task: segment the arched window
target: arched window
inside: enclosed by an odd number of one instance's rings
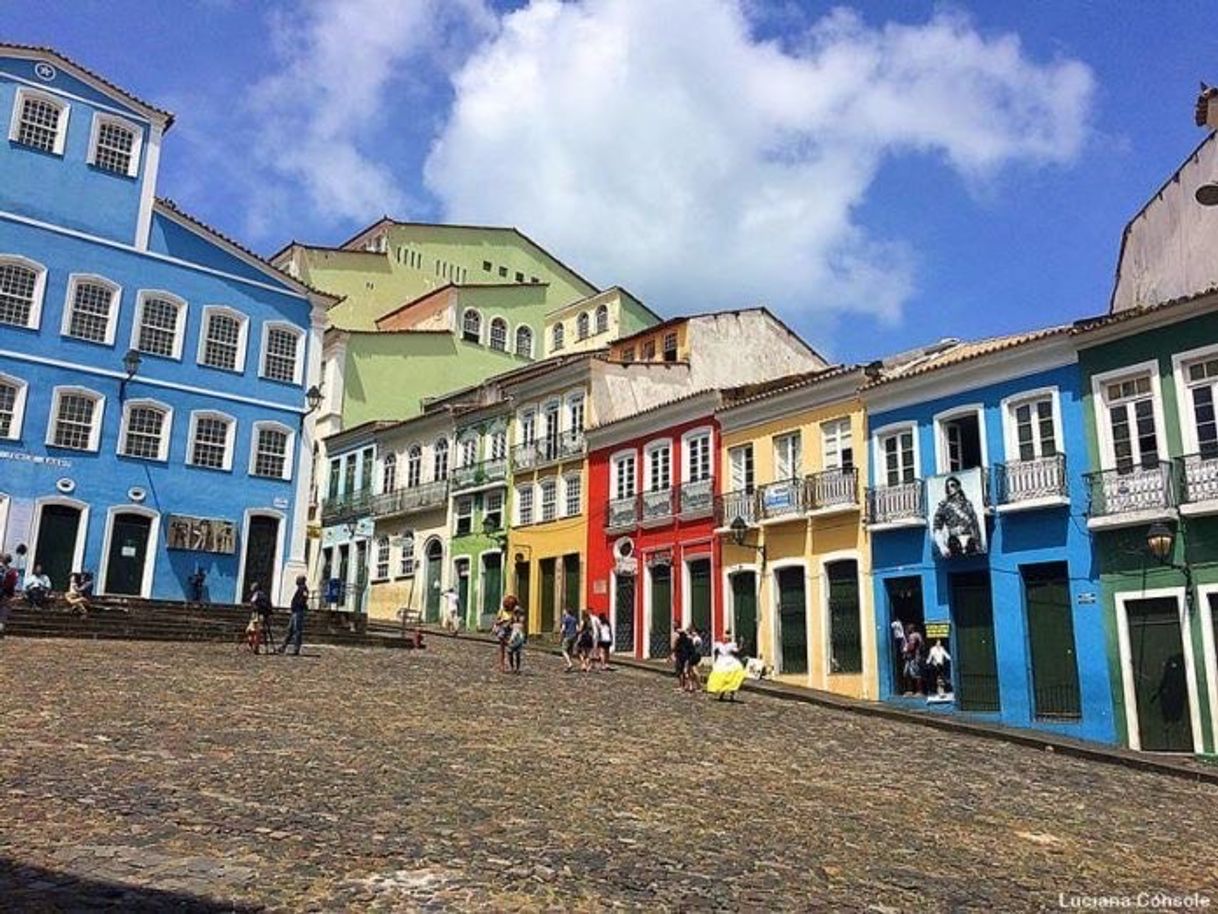
[[[433,479],[436,481],[445,481],[448,477],[448,471],[449,445],[447,439],[439,439],[434,446]]]
[[[584,340],[589,336],[590,330],[590,318],[587,312],[582,312],[578,315],[577,322],[577,336],[579,340]]]
[[[600,333],[607,332],[609,328],[609,310],[606,304],[602,304],[597,307],[595,321],[596,333]]]
[[[506,351],[508,332],[507,324],[505,320],[497,317],[492,320],[490,324],[489,337],[489,344],[491,349],[498,351]]]
[[[481,325],[482,319],[480,313],[475,309],[466,309],[463,315],[462,322],[462,336],[464,340],[477,343],[481,341]]]
[[[421,482],[422,450],[418,443],[410,447],[408,452],[407,471],[407,487],[411,488],[419,486]]]
[[[562,349],[564,345],[564,327],[562,323],[556,323],[552,330],[552,350],[557,351]]]
[[[388,493],[393,491],[396,486],[396,454],[390,453],[385,455],[382,462],[382,493]]]
[[[525,358],[531,358],[533,347],[533,335],[530,327],[526,326],[519,326],[516,332],[515,351],[517,356]]]

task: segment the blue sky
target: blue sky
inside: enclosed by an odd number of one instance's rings
[[[51,45],[179,117],[165,145],[159,192],[268,255],[290,239],[333,244],[385,213],[404,219],[478,221],[516,225],[601,285],[623,284],[664,315],[765,302],[820,347],[841,359],[864,360],[945,335],[977,337],[1068,320],[1106,310],[1122,226],[1203,138],[1191,117],[1198,80],[1218,81],[1218,25],[1210,3],[991,3],[942,7],[900,1],[851,7],[789,0],[686,0],[501,3],[467,0],[226,2],[165,3],[9,0],[0,6],[0,35],[13,42]]]

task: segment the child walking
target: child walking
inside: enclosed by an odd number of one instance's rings
[[[509,635],[507,647],[509,666],[512,673],[520,674],[521,668],[522,654],[526,639],[523,613],[517,612],[514,616]]]

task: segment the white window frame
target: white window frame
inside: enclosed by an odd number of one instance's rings
[[[41,316],[45,292],[47,273],[47,268],[42,264],[20,255],[12,254],[0,254],[0,266],[7,264],[16,265],[35,272],[35,282],[28,321],[24,326],[25,329],[40,330]],[[7,327],[20,327],[23,325],[0,323],[0,328]]]
[[[664,438],[651,441],[644,447],[644,457],[643,492],[660,492],[671,490],[674,486],[672,459],[673,441],[669,438]],[[668,487],[652,488],[652,468],[657,454],[664,449],[668,449]]]
[[[133,135],[133,141],[130,160],[126,174],[127,177],[137,177],[139,172],[143,142],[143,129],[136,124],[123,118],[103,112],[94,112],[92,122],[86,163],[96,167],[98,145],[102,126],[108,124],[130,131]],[[99,169],[109,174],[122,174],[108,169]]]
[[[550,522],[558,519],[562,516],[559,510],[559,491],[558,478],[553,476],[540,480],[537,485],[538,493],[538,521],[543,522]],[[547,492],[553,492],[553,500],[552,505],[553,511],[552,516],[546,517],[546,498]]]
[[[1200,453],[1200,445],[1197,433],[1195,416],[1191,401],[1190,389],[1194,386],[1200,386],[1201,381],[1196,384],[1188,382],[1187,367],[1194,362],[1211,360],[1218,357],[1218,343],[1177,353],[1172,356],[1173,375],[1176,392],[1177,412],[1181,435],[1184,457]],[[1218,379],[1210,379],[1204,382],[1215,388],[1215,407],[1218,411]]]
[[[784,481],[803,478],[804,472],[804,454],[802,428],[771,435],[771,442],[773,466],[773,481]],[[780,475],[779,468],[780,441],[788,441],[793,439],[797,445],[798,452],[796,464],[787,475]]]
[[[583,494],[582,475],[578,472],[563,475],[562,482],[562,511],[560,516],[565,518],[576,517],[582,514]],[[571,507],[571,497],[573,484],[577,498],[574,511]]]
[[[509,343],[512,339],[509,322],[503,317],[499,315],[494,315],[488,323],[487,340],[487,345],[492,351],[503,352],[508,352],[508,347]],[[495,336],[494,331],[496,324],[501,324],[503,328],[503,343],[502,347],[496,347],[494,343]]]
[[[288,425],[272,420],[261,420],[253,423],[250,441],[250,451],[247,471],[249,476],[260,479],[279,479],[290,481],[292,477],[295,443],[295,433]],[[259,430],[264,429],[273,430],[286,433],[286,438],[284,464],[284,475],[278,477],[255,473]],[[193,434],[190,442],[193,443]]]
[[[27,149],[36,149],[20,143],[21,114],[26,100],[33,98],[55,106],[60,111],[54,148],[49,154],[64,156],[71,105],[59,96],[30,87],[20,86],[16,89],[13,109],[11,113],[9,139]],[[36,150],[45,154],[46,150]]]
[[[414,443],[407,449],[405,487],[410,488],[415,488],[423,484],[423,448],[419,443]]]
[[[595,333],[600,334],[609,330],[609,310],[607,305],[603,303],[598,305],[595,311]]]
[[[374,582],[389,581],[392,566],[390,536],[383,534],[376,538],[374,543],[373,560],[373,573],[369,579]],[[383,567],[384,573],[381,573]]]
[[[84,273],[71,273],[68,280],[60,331],[63,337],[90,344],[111,346],[114,344],[119,314],[122,289],[116,282],[98,274]],[[111,294],[106,321],[105,340],[99,341],[73,335],[69,332],[73,313],[76,292],[79,285],[85,282],[107,288]]]
[[[453,512],[453,531],[454,535],[466,536],[474,533],[473,521],[474,509],[474,499],[472,495],[456,497]],[[459,532],[461,519],[469,519],[469,529],[463,533]]]
[[[382,455],[379,461],[380,467],[380,484],[382,494],[387,494],[395,490],[398,486],[398,461],[396,452],[391,451]],[[393,482],[391,486],[386,486],[387,477],[390,473],[391,470],[392,479],[387,481]]]
[[[86,452],[98,452],[103,424],[106,399],[104,394],[88,388],[72,385],[62,385],[53,388],[49,420],[46,427],[45,444],[56,449],[77,451],[81,449],[67,448],[55,444],[55,432],[61,397],[66,394],[76,394],[92,398],[96,402],[90,430],[89,443]]]
[[[855,440],[853,421],[850,416],[839,416],[819,422],[819,427],[822,449],[821,453],[823,470],[838,470],[843,468],[841,456],[843,436],[841,430],[843,426],[852,452],[851,467],[857,467]],[[828,446],[831,439],[830,434],[832,430],[832,438],[836,445],[836,456],[832,462]]]
[[[432,444],[432,482],[441,482],[449,480],[453,471],[452,458],[452,449],[447,438],[441,437]],[[442,452],[444,456],[444,471],[442,476],[439,472],[439,462],[438,457]]]
[[[584,340],[591,336],[591,331],[592,323],[590,314],[586,311],[581,311],[576,320],[577,330],[577,340]]]
[[[260,378],[283,384],[301,385],[305,357],[304,347],[306,335],[305,331],[300,327],[285,321],[267,321],[262,324],[260,355],[258,366],[258,374]],[[296,338],[296,350],[293,367],[293,375],[291,381],[284,381],[270,377],[266,371],[266,367],[268,355],[269,338],[271,330],[280,330],[288,332]]]
[[[946,435],[946,422],[973,415],[977,421],[981,462],[981,469],[988,469],[990,465],[989,459],[984,404],[973,403],[956,406],[933,415],[936,466],[940,475],[950,472],[958,472],[949,470],[948,465],[949,450]]]
[[[512,352],[519,357],[532,358],[534,350],[534,335],[531,327],[527,325],[518,325],[515,332],[512,337],[514,343]],[[528,342],[527,353],[521,353],[520,348],[520,335],[522,332],[526,333]]]
[[[611,476],[610,483],[613,500],[636,497],[639,490],[639,459],[638,452],[634,449],[627,449],[613,453],[610,458],[610,466]],[[618,468],[620,464],[629,459],[633,466],[630,474],[631,490],[628,494],[621,491]]]
[[[1059,388],[1055,385],[1019,392],[1000,401],[1000,409],[1003,425],[1004,457],[1009,464],[1020,461],[1018,433],[1018,425],[1015,414],[1019,407],[1032,404],[1046,399],[1050,400],[1054,438],[1057,454],[1065,454],[1063,436]],[[1032,459],[1042,459],[1040,438],[1038,434],[1034,439],[1037,455]]]
[[[537,425],[538,411],[535,406],[530,406],[520,410],[517,415],[518,444],[529,444],[537,440]]]
[[[28,382],[11,375],[0,373],[0,381],[16,388],[9,434],[5,436],[0,436],[0,440],[20,440],[23,432],[25,410],[28,391]]]
[[[516,487],[516,496],[513,500],[515,521],[517,525],[525,526],[537,523],[538,509],[535,487],[532,483],[525,483]],[[527,492],[529,496],[529,516],[526,520],[522,510],[524,506],[524,497]]]
[[[481,313],[478,309],[471,307],[466,307],[461,313],[460,340],[467,342],[475,342],[482,345],[483,339],[483,327],[485,322]],[[467,319],[472,315],[477,321],[477,340],[472,340],[467,339]]]
[[[556,352],[565,348],[565,328],[561,321],[555,323],[551,329],[551,351]]]
[[[248,316],[233,308],[223,305],[207,305],[203,307],[196,356],[196,362],[199,366],[213,370],[236,374],[243,374],[245,370],[249,323]],[[230,369],[209,365],[204,360],[210,318],[213,314],[229,316],[237,320],[239,324],[236,359],[234,368]]]
[[[756,450],[754,441],[747,441],[726,448],[726,452],[728,464],[728,484],[732,486],[731,492],[751,492],[757,490]],[[745,478],[748,468],[745,463],[744,456],[747,451],[749,455],[749,461],[752,465],[752,479],[750,483]],[[739,489],[736,482],[737,472],[735,465],[735,454],[741,454],[740,461],[739,474],[741,478]]]
[[[237,425],[235,416],[215,410],[196,410],[191,412],[186,445],[185,464],[194,467],[206,470],[231,472],[233,461],[234,447]],[[219,468],[204,466],[193,462],[194,445],[198,421],[203,418],[213,418],[227,421],[228,427],[223,466]]]
[[[484,497],[483,506],[483,514],[484,522],[491,514],[498,514],[498,523],[494,529],[502,529],[504,525],[504,505],[505,493],[500,490],[489,491]],[[498,498],[498,508],[492,509],[490,503],[492,498]]]
[[[887,479],[886,456],[882,443],[889,437],[907,432],[912,435],[912,449],[913,477],[915,482],[922,479],[921,453],[918,424],[912,421],[901,421],[883,426],[873,430],[871,436],[872,474],[876,486],[883,487],[889,486]],[[899,482],[894,485],[904,485],[908,483]]]
[[[506,427],[501,427],[493,430],[489,437],[490,442],[489,447],[489,456],[491,460],[506,460],[508,455],[508,444]]]
[[[181,297],[163,290],[153,289],[142,289],[137,292],[134,317],[130,342],[130,347],[143,354],[155,358],[181,360],[184,342],[188,311],[188,303]],[[139,343],[146,299],[161,299],[177,306],[172,352],[168,356],[141,349]]]
[[[714,459],[715,450],[713,430],[711,426],[701,426],[683,433],[681,440],[682,462],[681,482],[686,483],[708,480],[713,480],[715,474]],[[707,470],[704,476],[694,480],[691,463],[692,453],[691,448],[692,442],[706,438],[706,462]]]
[[[460,460],[459,467],[474,467],[479,462],[478,447],[478,432],[470,432],[458,438],[458,455]]]
[[[415,539],[413,529],[402,533],[399,537],[399,554],[396,578],[404,578],[413,577],[416,572]]]
[[[1132,378],[1149,372],[1153,416],[1156,424],[1156,435],[1159,446],[1159,459],[1168,460],[1169,450],[1164,420],[1158,360],[1152,359],[1091,376],[1093,407],[1100,453],[1100,469],[1105,470],[1116,470],[1115,449],[1106,394],[1106,387],[1115,382]],[[1134,468],[1140,466],[1140,454],[1134,457]]]
[[[169,404],[150,398],[137,398],[123,401],[120,430],[116,453],[130,459],[166,462],[169,457],[170,442],[172,435],[173,408]],[[161,411],[164,415],[161,438],[156,457],[143,457],[127,454],[126,449],[129,429],[130,413],[134,408],[153,408]]]
[[[587,409],[588,399],[581,390],[567,395],[564,402],[568,432],[582,432],[586,429],[588,422]],[[578,427],[574,421],[574,409],[577,404],[580,408],[581,421]]]

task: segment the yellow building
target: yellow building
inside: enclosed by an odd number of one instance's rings
[[[760,656],[781,681],[856,697],[877,698],[875,627],[871,590],[869,540],[863,523],[861,474],[866,466],[865,415],[856,391],[866,379],[863,370],[846,365],[728,392],[720,414],[722,492],[717,519],[722,540],[722,587],[728,625],[750,654]]]

